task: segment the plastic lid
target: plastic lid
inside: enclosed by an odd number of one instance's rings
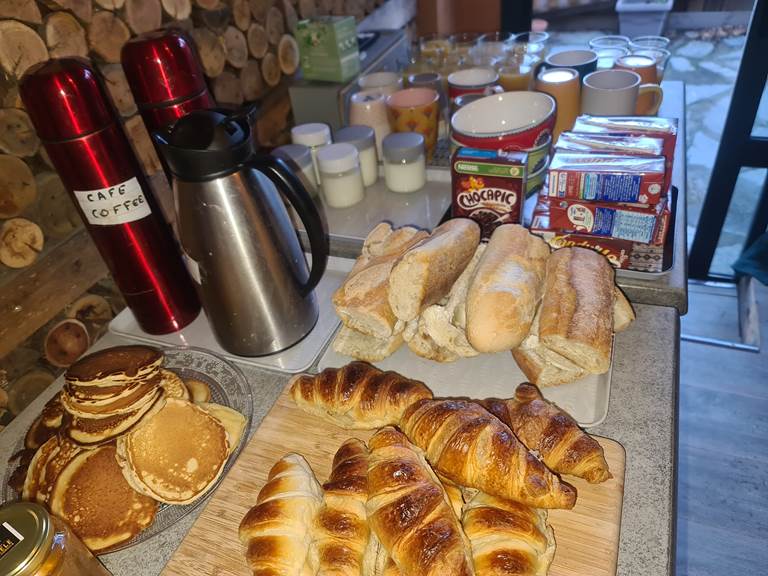
[[[382,143],[382,151],[385,160],[392,163],[412,162],[418,159],[420,155],[424,154],[424,138],[421,134],[414,132],[403,132],[399,133],[393,133],[385,137]]]
[[[3,551],[0,557],[0,574],[7,576],[31,576],[36,573],[38,569],[49,553],[52,543],[54,530],[48,513],[40,504],[25,502],[19,502],[5,505],[0,510],[0,531],[2,535]]]
[[[362,125],[352,125],[338,130],[335,134],[334,141],[338,143],[345,142],[354,145],[360,151],[366,150],[375,146],[375,133],[372,127]]]
[[[357,149],[354,145],[347,143],[329,144],[317,152],[317,159],[320,171],[328,173],[338,173],[345,172],[359,166],[359,157]]]
[[[288,144],[275,148],[272,152],[273,155],[280,158],[293,161],[302,169],[306,168],[312,165],[312,159],[310,147],[300,144]]]
[[[84,60],[78,58],[51,59],[29,68],[21,80],[19,87],[21,97],[25,108],[40,138],[44,141],[61,141],[79,137],[102,129],[116,121],[116,113],[99,74]]]
[[[331,131],[329,125],[322,123],[308,123],[295,126],[291,131],[292,140],[294,144],[302,144],[308,146],[316,146],[331,143]]]

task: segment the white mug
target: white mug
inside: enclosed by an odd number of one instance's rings
[[[584,77],[581,96],[581,113],[599,116],[616,116],[634,115],[641,79],[637,73],[626,70],[609,69],[592,72]]]

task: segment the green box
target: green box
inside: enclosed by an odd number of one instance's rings
[[[360,62],[354,17],[337,17],[329,16],[299,21],[296,30],[296,38],[299,45],[302,72],[305,79],[335,82],[344,82],[356,76],[360,70]]]

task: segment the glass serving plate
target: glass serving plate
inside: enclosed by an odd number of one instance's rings
[[[192,347],[178,347],[174,348],[162,348],[164,355],[163,368],[174,371],[183,379],[192,378],[205,382],[211,389],[211,402],[224,405],[236,410],[245,416],[246,422],[243,434],[238,444],[231,453],[217,482],[202,496],[192,503],[185,505],[171,505],[160,503],[154,522],[145,530],[132,539],[112,549],[108,553],[123,549],[145,541],[159,534],[202,505],[213,492],[235,462],[248,439],[253,411],[253,402],[251,392],[246,379],[241,370],[229,362],[205,350]],[[8,484],[9,478],[16,466],[8,466],[4,476],[2,495],[6,502],[18,500],[19,496]],[[14,453],[23,449],[23,436],[16,445]]]

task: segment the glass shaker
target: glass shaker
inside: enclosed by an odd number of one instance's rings
[[[325,202],[332,208],[343,208],[354,205],[362,200],[364,196],[363,178],[361,172],[359,155],[356,147],[349,143],[339,143],[326,146],[318,152],[317,158],[319,166],[321,179],[321,185]]]
[[[5,505],[0,509],[0,574],[6,576],[110,576],[110,572],[96,559],[81,541],[62,520],[50,514],[39,504],[27,502],[18,502]]]
[[[372,127],[361,125],[353,125],[337,130],[334,137],[336,143],[348,143],[353,145],[358,149],[360,167],[362,175],[364,186],[367,187],[375,184],[378,178],[378,159],[376,147],[375,133]]]
[[[320,175],[317,160],[317,151],[323,147],[332,143],[330,127],[326,124],[322,123],[307,123],[293,127],[291,131],[291,136],[293,144],[300,144],[309,147],[312,155],[316,181],[320,183]]]
[[[392,133],[383,140],[384,174],[387,187],[393,192],[406,193],[418,191],[426,184],[426,168],[424,136],[415,132]]]
[[[299,144],[287,144],[278,147],[271,151],[273,155],[287,161],[290,167],[294,168],[303,183],[312,196],[316,196],[318,184],[315,173],[313,160],[310,148],[307,146]]]

